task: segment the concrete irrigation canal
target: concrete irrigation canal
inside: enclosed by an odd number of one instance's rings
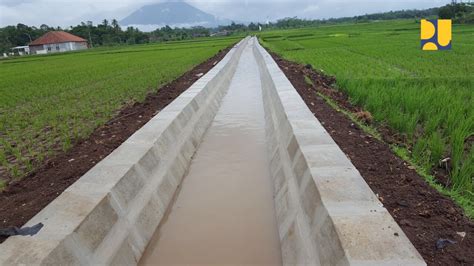
[[[211,70],[112,153],[88,172],[25,225],[30,226],[43,222],[44,226],[35,236],[13,236],[0,245],[0,264],[135,265],[222,265],[226,264],[241,265],[425,265],[424,261],[345,155],[309,110],[299,95],[271,57],[258,43],[257,38],[246,38],[238,44]]]

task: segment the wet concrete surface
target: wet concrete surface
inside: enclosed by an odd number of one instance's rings
[[[253,39],[244,50],[229,89],[213,122],[204,137],[202,142],[191,163],[188,174],[184,179],[181,189],[169,213],[158,229],[140,261],[140,265],[197,265],[224,264],[281,265],[281,252],[274,207],[265,141],[265,124],[259,72],[252,50]]]

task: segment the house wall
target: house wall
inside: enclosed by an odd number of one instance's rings
[[[87,43],[88,42],[67,42],[65,43],[46,44],[44,45],[30,46],[31,54],[55,53],[59,52],[63,52],[79,50],[83,50],[88,48]]]
[[[30,54],[38,54],[38,50],[39,51],[41,51],[44,50],[43,45],[37,45],[33,46],[29,46],[30,48]],[[40,53],[42,52],[39,52],[39,54]]]
[[[72,42],[70,43],[72,48],[71,50],[81,50],[88,49],[88,47],[87,42]]]

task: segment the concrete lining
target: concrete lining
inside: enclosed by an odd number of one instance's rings
[[[28,222],[25,226],[30,226],[40,222],[45,225],[37,235],[30,237],[11,237],[0,245],[0,265],[25,264],[49,265],[136,264],[140,259],[145,248],[160,222],[170,202],[188,167],[189,163],[199,144],[203,135],[219,108],[221,100],[226,93],[243,49],[248,40],[247,37],[237,45],[211,70],[108,156],[67,189],[56,199]]]
[[[284,265],[302,264],[307,265],[426,265],[422,258],[403,232],[377,198],[356,169],[311,112],[297,92],[273,59],[258,43],[253,50],[260,68],[262,82],[266,124],[267,145],[271,160],[270,167],[274,185],[274,194]]]
[[[213,121],[204,136],[198,149],[193,157],[186,175],[181,184],[180,189],[166,217],[160,225],[138,265],[281,265],[281,251],[274,207],[272,184],[268,167],[265,134],[265,123],[259,71],[253,52],[254,40],[250,40],[244,50],[229,88]]]

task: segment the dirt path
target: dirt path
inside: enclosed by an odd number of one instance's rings
[[[22,180],[12,184],[5,191],[0,194],[0,228],[15,226],[20,227],[29,220],[96,164],[112,152],[140,128],[184,91],[201,76],[209,71],[217,62],[221,60],[232,46],[231,46],[204,62],[170,83],[162,87],[156,92],[149,94],[143,102],[124,107],[117,115],[103,126],[96,129],[89,138],[78,142],[72,149],[67,152],[59,154],[53,158],[46,159],[42,167]],[[0,243],[6,239],[0,238]]]
[[[342,113],[335,110],[326,103],[324,99],[318,96],[315,92],[320,91],[337,101],[342,99],[336,96],[340,94],[329,86],[333,80],[303,66],[280,58],[276,54],[271,54],[302,97],[307,105],[356,167],[374,192],[378,194],[379,198],[429,265],[474,265],[474,223],[464,216],[463,211],[450,199],[442,195],[429,185],[405,162],[393,153],[388,144],[381,142],[367,134]],[[457,242],[453,244],[447,244],[445,248],[437,248],[436,243],[441,239],[449,239]],[[305,76],[311,77],[315,86],[308,85],[305,80]],[[349,111],[357,109],[348,107]],[[343,106],[348,105],[347,101]]]

